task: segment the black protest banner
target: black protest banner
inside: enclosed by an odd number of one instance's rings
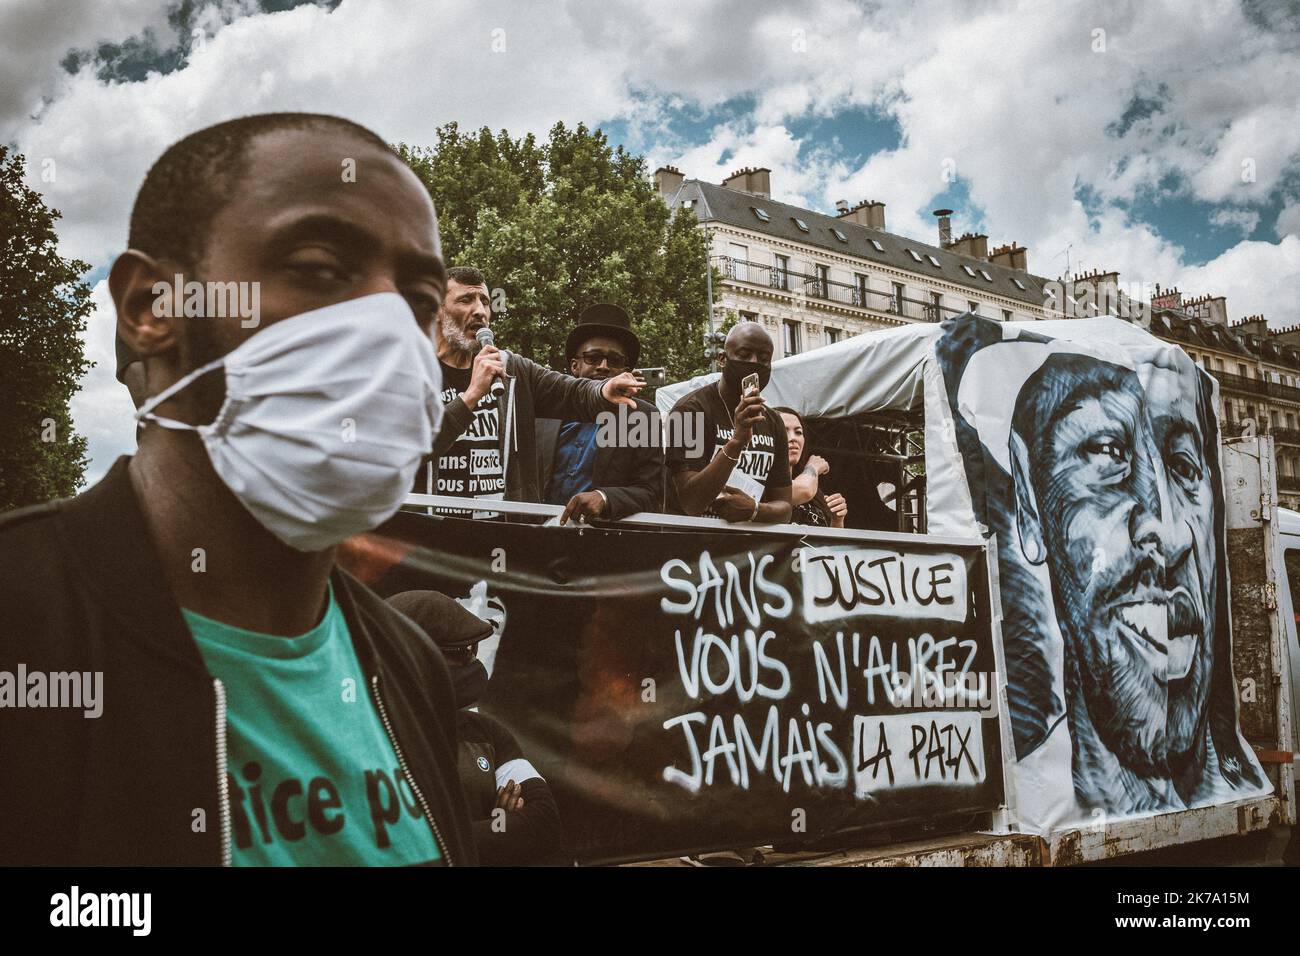
[[[381,594],[431,587],[458,599],[501,628],[483,709],[509,725],[556,792],[572,852],[580,860],[633,859],[765,843],[789,844],[840,832],[993,810],[1003,796],[996,686],[984,550],[913,543],[783,537],[750,533],[551,528],[400,513],[360,548],[372,556],[365,571]]]

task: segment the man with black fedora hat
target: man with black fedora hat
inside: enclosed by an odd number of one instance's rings
[[[663,456],[654,406],[635,398],[635,408],[621,410],[607,422],[591,423],[538,417],[535,428],[538,466],[545,502],[566,506],[560,521],[617,520],[640,511],[663,511],[664,477]],[[600,381],[635,369],[641,349],[626,311],[616,305],[601,302],[585,309],[566,338],[566,352],[571,374],[578,378]],[[637,428],[628,427],[633,418],[645,416]]]

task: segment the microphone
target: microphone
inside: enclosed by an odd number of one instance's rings
[[[494,337],[492,331],[487,327],[482,327],[476,333],[476,340],[480,348],[491,346],[495,346]],[[505,387],[501,377],[495,377],[490,388],[491,394],[498,399],[505,392]]]

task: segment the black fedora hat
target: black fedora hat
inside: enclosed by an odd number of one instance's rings
[[[452,648],[476,645],[493,634],[492,625],[467,610],[452,598],[439,592],[430,590],[415,590],[393,594],[386,602],[418,625],[439,647]]]
[[[568,335],[566,341],[566,358],[572,360],[580,344],[587,339],[597,336],[608,336],[622,343],[626,349],[631,366],[635,367],[639,359],[640,345],[639,340],[631,328],[630,318],[622,308],[614,304],[601,303],[587,307],[580,315],[576,326]]]

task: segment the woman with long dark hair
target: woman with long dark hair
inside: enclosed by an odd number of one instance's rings
[[[786,427],[790,469],[792,478],[791,490],[793,509],[791,523],[843,528],[848,509],[845,499],[838,493],[824,495],[820,488],[820,478],[829,472],[829,464],[820,456],[808,454],[802,418],[793,409],[780,407],[773,409],[780,413]]]

